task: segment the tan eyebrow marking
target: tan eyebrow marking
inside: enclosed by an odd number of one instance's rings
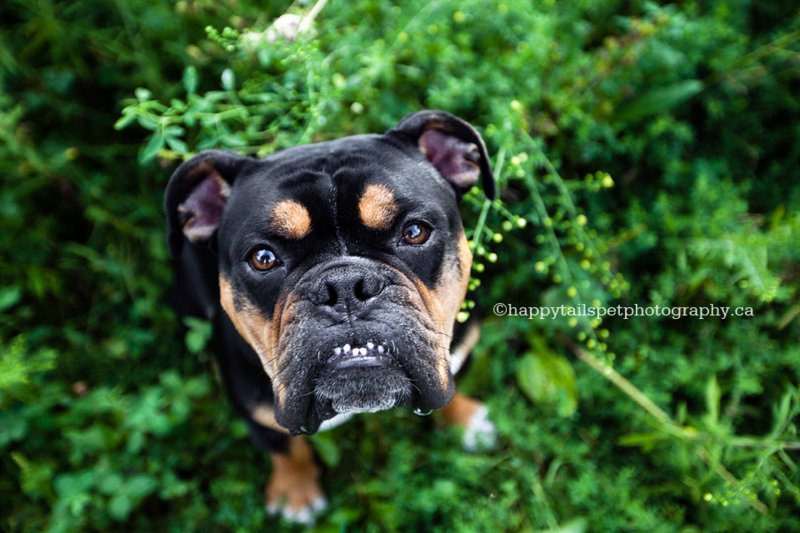
[[[369,184],[365,188],[358,205],[359,216],[363,224],[370,229],[379,230],[384,230],[391,227],[399,211],[399,209],[393,193],[387,186],[380,184]]]
[[[300,239],[308,235],[312,228],[311,217],[307,208],[295,200],[282,200],[274,206],[270,221],[270,227],[280,236],[289,239]]]

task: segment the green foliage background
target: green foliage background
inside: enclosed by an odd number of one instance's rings
[[[399,410],[363,418],[314,438],[331,507],[316,525],[320,531],[442,530],[685,531],[786,531],[800,529],[797,417],[800,410],[800,283],[800,15],[793,1],[724,0],[708,2],[462,0],[390,2],[330,0],[305,37],[271,42],[265,30],[286,10],[303,15],[311,5],[241,0],[6,1],[0,8],[0,168],[3,177],[0,204],[0,525],[10,531],[88,531],[99,530],[246,531],[275,526],[263,515],[261,489],[271,467],[248,442],[212,374],[207,323],[179,323],[164,299],[170,276],[161,210],[161,194],[174,163],[201,149],[216,146],[261,155],[289,145],[388,128],[409,111],[442,108],[471,121],[484,132],[503,193],[501,201],[490,203],[476,190],[465,199],[465,215],[476,256],[476,301],[463,310],[485,314],[483,336],[463,388],[488,402],[501,435],[498,450],[471,455],[460,452],[458,432]],[[491,316],[495,301],[519,305],[602,304],[751,306],[755,316],[748,319],[634,318],[533,320]]]

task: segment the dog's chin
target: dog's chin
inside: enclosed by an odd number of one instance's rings
[[[416,406],[420,399],[412,380],[400,367],[389,364],[377,366],[337,368],[330,365],[316,378],[313,390],[305,394],[305,401],[300,402],[289,412],[278,413],[288,423],[284,426],[293,434],[311,434],[318,431],[323,422],[338,416],[345,416],[360,413],[371,413],[403,406]]]
[[[338,415],[381,411],[409,403],[412,395],[412,384],[410,378],[399,369],[388,366],[378,366],[363,368],[359,367],[331,370],[324,373],[318,378],[315,388],[315,403],[331,410]]]

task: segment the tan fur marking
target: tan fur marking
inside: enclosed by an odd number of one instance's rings
[[[308,235],[312,228],[311,217],[307,208],[295,200],[282,200],[274,206],[270,220],[270,228],[282,237],[295,240],[300,239]]]
[[[297,511],[310,506],[316,500],[324,496],[318,481],[319,475],[319,470],[314,462],[311,447],[305,437],[299,436],[290,438],[288,454],[271,453],[273,469],[270,479],[265,490],[265,499],[268,507],[279,507],[283,501],[287,507],[293,511]]]
[[[420,291],[427,303],[433,303],[428,308],[441,330],[451,337],[457,314],[466,296],[472,260],[472,255],[463,231],[458,239],[458,264],[451,264],[444,267],[438,286],[428,294],[424,288]],[[449,357],[441,357],[438,369],[443,385],[447,381],[450,369]]]
[[[272,320],[267,319],[252,303],[245,299],[235,302],[232,288],[228,280],[220,274],[219,281],[221,305],[238,332],[256,352],[267,375],[272,381],[276,405],[280,404],[285,386],[281,378],[281,355],[283,351],[279,345],[279,333],[282,325],[290,318],[293,311],[293,302],[297,300],[296,294],[293,300],[288,302],[284,297],[280,297],[275,306]],[[283,316],[283,309],[288,309],[287,316]]]
[[[452,261],[443,266],[443,270],[438,284],[434,290],[429,290],[420,279],[412,280],[422,306],[433,321],[434,328],[444,334],[436,339],[439,346],[436,368],[438,379],[443,388],[447,388],[450,378],[450,341],[452,337],[456,316],[466,295],[472,258],[465,235],[462,232],[458,239],[457,263]]]
[[[445,319],[446,313],[442,306],[441,302],[436,296],[434,292],[429,290],[420,279],[414,279],[413,281],[417,293],[420,298],[421,307],[426,310],[432,321],[431,328],[443,334],[438,336],[434,340],[439,348],[437,352],[436,368],[438,380],[442,387],[446,388],[449,381],[449,347],[453,329],[453,323],[448,325]]]
[[[440,301],[445,313],[443,320],[452,327],[458,312],[466,296],[472,260],[472,255],[463,231],[458,240],[458,267],[452,267],[443,271],[439,284],[433,292],[436,298]]]
[[[233,293],[230,283],[220,275],[219,280],[221,305],[238,332],[256,352],[266,373],[272,379],[276,403],[280,401],[280,394],[282,390],[281,384],[278,378],[277,362],[272,347],[276,346],[277,332],[274,322],[267,319],[249,302],[245,300],[238,311],[235,306]]]
[[[447,424],[467,427],[470,421],[482,404],[476,400],[460,393],[456,393],[451,401],[439,411]]]
[[[269,339],[272,326],[271,321],[267,319],[249,302],[245,301],[237,311],[231,284],[221,275],[219,279],[221,305],[239,333],[257,353],[261,359],[267,374],[271,376],[275,373],[270,346]]]
[[[262,426],[275,430],[283,432],[287,432],[287,430],[277,423],[274,410],[271,406],[263,405],[257,405],[250,413],[251,417]]]
[[[397,216],[399,209],[392,191],[384,185],[380,184],[369,184],[365,188],[358,205],[359,216],[363,224],[368,228],[375,230],[385,230],[390,228],[394,222]]]

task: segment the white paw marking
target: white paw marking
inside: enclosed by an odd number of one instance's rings
[[[497,443],[497,438],[495,426],[488,417],[488,408],[482,404],[470,419],[464,431],[462,443],[465,450],[471,452],[490,449],[494,448]]]
[[[274,503],[267,505],[266,510],[270,516],[280,515],[282,519],[288,522],[309,526],[314,525],[317,517],[327,506],[327,499],[323,496],[318,496],[300,508],[293,509],[289,506],[285,504],[281,506],[280,504]]]

